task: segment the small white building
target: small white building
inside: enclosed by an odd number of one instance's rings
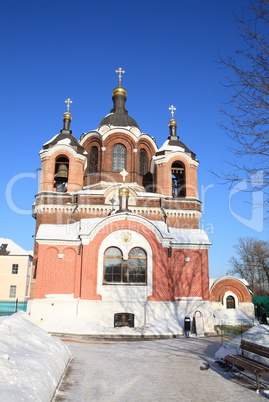
[[[25,250],[10,239],[6,238],[0,238],[0,299],[4,300],[9,299],[17,299],[20,301],[27,301],[29,296],[31,275],[32,271],[32,252]]]

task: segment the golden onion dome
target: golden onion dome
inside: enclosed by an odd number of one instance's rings
[[[121,95],[126,97],[127,96],[127,92],[123,87],[119,86],[115,88],[112,92],[112,96]]]
[[[126,187],[120,187],[119,190],[119,196],[129,196],[129,189]]]
[[[177,126],[177,122],[173,119],[171,119],[168,124],[169,128],[171,126]]]
[[[72,116],[69,112],[65,112],[63,116],[63,119],[67,119],[72,120]]]

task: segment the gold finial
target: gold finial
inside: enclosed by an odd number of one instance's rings
[[[174,119],[174,111],[176,110],[176,106],[175,108],[172,104],[168,109],[171,111],[171,119]]]
[[[66,106],[67,110],[65,111],[69,112],[70,110],[70,104],[74,103],[73,102],[69,97],[66,101],[65,99],[65,103],[68,105]]]
[[[123,183],[125,183],[125,179],[128,174],[128,172],[124,169],[119,173],[122,175],[123,179]]]
[[[118,72],[118,86],[121,86],[122,78],[122,74],[126,73],[125,72],[121,67],[116,70],[115,71],[117,74]]]

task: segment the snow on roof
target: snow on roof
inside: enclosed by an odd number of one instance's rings
[[[209,245],[211,244],[207,235],[204,230],[198,229],[187,229],[169,228],[169,231],[173,238],[175,242],[183,244],[190,244],[188,243],[197,244],[205,244]]]
[[[176,146],[174,145],[169,145],[169,141],[171,140],[167,139],[163,145],[158,149],[158,152],[163,151],[181,152],[185,152],[185,150],[184,148],[177,145]]]
[[[27,251],[25,250],[14,242],[13,240],[6,238],[0,238],[0,248],[2,244],[7,244],[7,248],[6,249],[8,253],[8,255],[24,255],[26,256],[33,255],[33,252],[31,251]]]
[[[77,240],[79,239],[80,227],[80,222],[76,222],[72,224],[64,224],[60,225],[54,224],[41,224],[39,227],[38,232],[37,230],[36,240],[61,240],[72,241]]]
[[[36,240],[50,240],[73,241],[78,241],[80,235],[89,235],[96,226],[102,221],[109,220],[109,216],[105,218],[98,218],[82,219],[82,221],[71,224],[61,225],[41,224],[36,235]],[[150,221],[158,230],[161,234],[163,238],[170,239],[172,243],[183,244],[196,244],[211,245],[210,244],[207,234],[203,230],[197,229],[186,229],[168,228],[165,222],[161,221]]]
[[[53,136],[50,140],[43,144],[43,147],[51,143],[59,134],[57,134]]]
[[[227,275],[228,276],[224,276],[219,278],[211,278],[210,281],[210,288],[211,288],[218,282],[225,279],[232,279],[237,280],[244,284],[247,287],[249,287],[249,283],[245,279]]]
[[[57,141],[57,145],[58,144],[70,145],[71,143],[71,139],[69,138],[63,138],[65,139],[60,139],[62,140]]]

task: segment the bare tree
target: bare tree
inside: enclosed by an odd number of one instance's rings
[[[242,50],[238,50],[235,55],[227,60],[221,59],[221,63],[229,70],[229,76],[227,85],[233,91],[230,101],[222,111],[227,118],[228,123],[222,125],[235,144],[231,149],[235,156],[232,166],[231,173],[221,175],[226,182],[232,183],[243,180],[250,182],[254,188],[263,189],[268,195],[269,173],[269,53],[269,0],[249,0],[249,6],[246,13],[247,17],[237,17],[244,46]]]
[[[232,268],[228,271],[228,274],[235,274],[242,278],[247,280],[254,295],[259,296],[269,295],[269,242],[264,241],[253,238],[238,238],[238,244],[234,246],[237,253],[238,257],[233,257],[229,260]]]

